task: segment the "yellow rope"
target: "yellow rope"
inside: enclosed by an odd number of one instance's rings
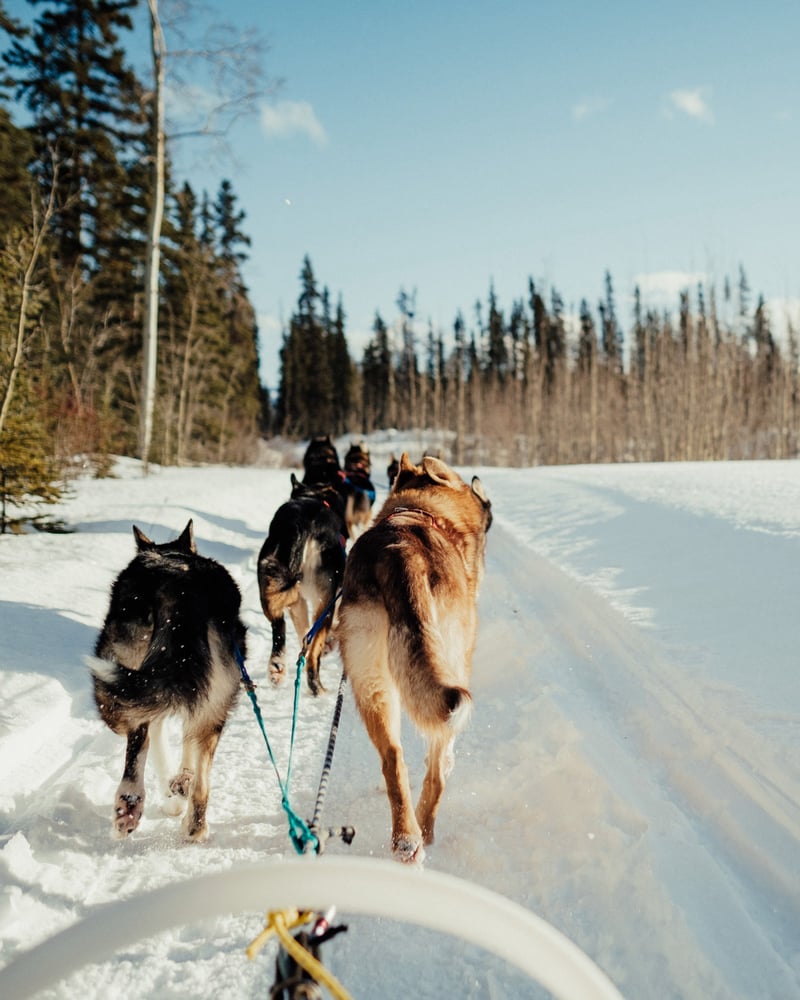
[[[300,912],[295,910],[271,911],[267,914],[267,924],[263,931],[253,940],[246,950],[247,957],[252,960],[273,933],[277,936],[285,949],[295,962],[321,984],[326,987],[336,1000],[352,1000],[351,996],[331,973],[305,948],[291,935],[290,930],[308,922],[314,914],[310,912]]]

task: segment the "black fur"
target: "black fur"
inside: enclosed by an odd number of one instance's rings
[[[326,435],[314,438],[310,441],[303,458],[304,473],[303,484],[307,485],[326,484],[340,488],[344,475],[336,448],[330,436]]]
[[[179,538],[158,546],[134,526],[138,553],[113,583],[108,614],[94,648],[96,659],[91,665],[97,709],[107,726],[127,739],[124,772],[115,803],[114,834],[124,838],[138,826],[144,803],[144,767],[151,739],[159,739],[164,718],[175,714],[183,720],[183,756],[180,772],[170,780],[161,775],[172,812],[181,811],[175,796],[192,800],[183,825],[189,839],[204,840],[207,836],[206,812],[210,768],[220,735],[238,694],[240,677],[238,658],[246,656],[246,633],[239,616],[241,597],[235,582],[220,564],[196,553],[191,520]]]

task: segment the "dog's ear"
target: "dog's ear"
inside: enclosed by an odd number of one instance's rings
[[[485,504],[490,503],[488,496],[486,494],[480,479],[476,476],[473,476],[471,483],[472,492]]]
[[[485,532],[489,530],[493,519],[491,502],[486,494],[480,479],[475,475],[471,482],[471,490],[481,502],[486,513]]]
[[[418,468],[412,462],[407,452],[404,451],[401,455],[397,473],[392,488],[392,492],[398,492],[404,488],[419,472]]]
[[[138,552],[151,550],[156,547],[155,543],[147,536],[134,524],[132,528]]]
[[[193,531],[193,522],[190,518],[185,528],[177,540],[176,547],[190,554],[196,554],[196,549]]]
[[[433,456],[425,455],[422,460],[422,467],[425,473],[435,482],[441,485],[455,486],[463,481],[460,478],[452,469],[439,459]]]
[[[292,490],[293,490],[299,485],[299,481],[298,481],[296,476],[292,471],[291,476],[291,482]]]

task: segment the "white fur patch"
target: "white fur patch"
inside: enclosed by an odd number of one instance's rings
[[[85,664],[93,674],[100,680],[110,684],[116,680],[118,676],[118,665],[114,662],[102,659],[94,656],[86,655],[83,658]]]

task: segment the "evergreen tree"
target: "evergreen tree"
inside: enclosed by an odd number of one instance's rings
[[[42,12],[35,23],[28,43],[17,37],[3,57],[14,75],[16,98],[22,98],[33,117],[32,129],[38,161],[38,171],[46,188],[52,183],[51,151],[59,163],[57,231],[61,271],[69,272],[77,266],[84,273],[95,272],[120,249],[109,245],[109,236],[120,232],[125,207],[136,185],[128,176],[128,168],[143,159],[145,122],[143,91],[133,71],[127,66],[119,34],[132,28],[130,13],[137,0],[48,0],[50,7]]]
[[[0,104],[0,189],[3,193],[0,203],[0,243],[10,236],[12,229],[19,229],[22,220],[30,217],[31,209],[32,181],[30,173],[30,165],[33,158],[33,147],[29,133],[15,126],[5,108]]]
[[[491,283],[489,294],[489,309],[487,329],[488,342],[487,347],[487,365],[488,371],[497,377],[501,382],[505,380],[508,370],[508,351],[506,343],[506,334],[503,315],[497,305],[497,300],[493,283]]]
[[[601,334],[604,359],[610,371],[616,374],[622,373],[623,359],[623,346],[622,331],[617,319],[614,299],[613,286],[610,272],[606,271],[604,280],[605,292],[604,301],[600,303],[599,309],[601,317]]]
[[[344,314],[340,304],[335,321],[331,315],[328,289],[319,294],[310,258],[305,256],[301,273],[301,289],[296,313],[292,317],[281,349],[281,373],[276,416],[279,427],[283,433],[305,437],[336,432],[338,412],[351,406],[349,378],[343,401],[335,402],[333,397],[338,391],[335,381],[336,376],[346,377],[342,367],[346,343],[344,335]]]

